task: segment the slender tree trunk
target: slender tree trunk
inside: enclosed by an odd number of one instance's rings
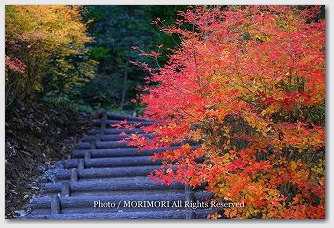
[[[121,100],[120,108],[122,111],[124,106],[125,100],[125,96],[127,91],[127,87],[128,73],[128,63],[126,58],[125,61],[125,69],[124,73],[123,88]]]

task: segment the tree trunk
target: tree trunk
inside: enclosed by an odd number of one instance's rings
[[[125,60],[125,68],[124,75],[123,88],[121,100],[120,107],[120,108],[122,111],[124,106],[125,100],[125,96],[127,91],[127,87],[128,73],[128,63],[126,58]]]

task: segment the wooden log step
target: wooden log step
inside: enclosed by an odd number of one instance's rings
[[[153,208],[155,210],[153,211],[180,210],[185,209],[185,207],[184,206],[178,207],[154,207],[156,208],[148,207],[143,207],[139,208],[133,207],[125,207],[121,204],[122,208],[100,207],[70,207],[61,207],[60,214],[78,214],[78,213],[82,214],[97,213],[97,214],[102,213],[114,213],[119,211],[124,212],[132,212],[134,213],[140,211],[152,211]],[[31,215],[47,214],[51,214],[51,209],[49,208],[36,208],[32,211]],[[124,201],[121,201],[122,204],[124,204]],[[103,202],[105,201],[100,201]]]
[[[180,189],[185,188],[183,184],[177,182],[170,184],[153,183],[152,179],[148,177],[137,177],[135,178],[118,178],[114,180],[104,181],[87,181],[73,182],[65,183],[67,182],[59,183],[45,183],[44,188],[46,193],[61,193],[63,189],[63,185],[69,184],[68,185],[70,192],[70,194],[76,192],[89,192],[110,191],[112,195],[112,191],[137,190],[150,190],[154,189],[158,190],[165,189]]]
[[[115,208],[95,207],[63,207],[61,211],[62,214],[75,214],[79,213],[83,214],[92,213],[114,213],[120,211],[125,212],[123,213],[130,212],[146,211],[150,211],[154,210],[156,211],[169,210],[173,210],[173,208],[158,208],[160,207],[154,208],[151,207],[143,208],[125,207],[117,209],[117,207]],[[177,208],[180,209],[184,209],[184,207],[180,207],[182,208]]]
[[[164,151],[170,150],[174,150],[180,147],[164,147],[162,148],[149,150],[145,150],[141,151],[136,148],[125,148],[105,149],[86,149],[74,150],[72,153],[72,158],[83,158],[87,152],[89,152],[92,158],[107,157],[116,157],[137,156],[150,156],[154,154],[155,153],[160,153]]]
[[[113,196],[120,195],[129,194],[127,195],[140,194],[148,194],[148,195],[166,191],[166,189],[155,189],[151,190],[125,190],[111,191],[113,192],[108,191],[100,190],[102,191],[86,192],[73,192],[71,195],[71,197],[78,196],[93,196],[91,195],[98,196],[109,196],[112,194]],[[184,193],[184,188],[180,189],[172,189],[168,191],[173,192],[176,194],[183,193]],[[53,195],[55,194],[54,192]]]
[[[122,128],[118,129],[110,128],[106,129],[103,131],[102,132],[101,128],[95,128],[97,129],[93,129],[89,130],[87,134],[92,135],[100,134],[100,133],[108,135],[116,134],[118,135],[123,132],[125,132],[127,134],[140,134],[147,133],[144,130],[140,129],[126,129]]]
[[[115,141],[97,141],[99,142],[94,142],[95,149],[96,148],[106,148],[104,149],[113,148],[135,148],[136,146],[129,145],[127,142],[122,143]],[[90,142],[81,142],[77,145],[77,149],[91,149],[92,147],[92,143]],[[173,147],[181,146],[187,143],[188,144],[194,147],[200,145],[196,142],[182,142],[180,143],[175,143],[170,146],[174,146]]]
[[[127,212],[132,211],[130,212],[145,211],[150,211],[154,208],[150,207],[133,207],[135,206],[127,207],[123,206],[125,201],[121,201],[120,207],[119,208],[111,207],[95,207],[94,209],[94,201],[92,207],[63,207],[62,205],[60,212],[62,214],[74,214],[79,213],[83,214],[92,213],[107,213],[105,212],[111,213],[119,211]],[[51,208],[35,208],[35,210],[31,213],[32,215],[45,214],[50,214],[51,212]],[[154,210],[156,211],[169,210],[182,209],[186,208],[182,206],[180,207],[155,207]],[[184,191],[183,193],[179,192],[175,192],[175,190],[171,191],[168,192],[170,193],[177,194],[184,194]],[[95,195],[98,197],[105,197],[109,196],[110,198],[110,195],[100,196],[102,195]],[[82,197],[85,195],[80,195],[78,196],[72,196],[75,197]],[[100,201],[102,202],[100,203],[104,202],[106,201]]]
[[[138,117],[127,115],[123,115],[113,114],[107,113],[107,118],[109,119],[116,120],[120,120],[120,121],[124,120],[133,121],[140,122],[144,121],[145,122],[150,121],[140,117]]]
[[[86,142],[97,141],[95,140],[102,141],[116,141],[123,140],[123,139],[131,137],[131,134],[128,134],[124,135],[99,135],[101,136],[93,135],[88,135],[82,140]],[[153,138],[154,136],[151,134],[143,134],[142,136],[149,138]]]
[[[121,157],[103,158],[99,158],[89,159],[91,158],[83,159],[71,159],[63,161],[60,161],[56,162],[56,163],[65,168],[76,168],[80,169],[89,168],[112,167],[133,166],[143,166],[156,165],[160,165],[164,164],[165,160],[159,159],[153,161],[151,157],[152,156],[130,156],[128,157]],[[204,161],[204,157],[200,157],[195,159],[196,162],[200,163]],[[174,160],[172,161],[167,161],[170,163],[175,163],[179,160]]]
[[[130,166],[140,166],[153,165],[157,165],[162,164],[162,161],[160,160],[153,162],[150,156],[137,156],[135,157],[122,157],[106,158],[84,159],[72,159],[63,161],[59,161],[59,163],[63,165],[66,168],[75,168],[79,166],[81,161],[84,160],[84,167],[84,168],[103,167],[109,167]],[[83,168],[83,167],[79,167],[79,168]]]
[[[149,194],[151,195],[134,194],[130,195],[125,193],[121,195],[107,196],[75,196],[71,197],[61,196],[59,198],[60,208],[76,208],[87,207],[92,209],[94,206],[94,202],[104,202],[117,203],[127,201],[167,201],[171,203],[178,201],[185,201],[185,193],[180,193],[176,194],[174,191],[170,191],[166,190],[165,192],[161,193]],[[47,197],[33,197],[31,201],[31,206],[36,209],[45,208],[50,208],[51,202],[51,197],[45,196]],[[194,192],[194,200],[197,201],[197,200],[201,202],[211,197],[213,193],[202,191],[204,192]]]
[[[155,170],[160,168],[160,166],[158,165],[152,165],[154,166],[150,166],[128,167],[124,167],[102,168],[80,169],[74,170],[77,174],[77,176],[78,180],[97,179],[109,178],[118,177],[123,177],[144,176],[148,175],[151,173]],[[71,171],[66,169],[57,170],[55,174],[57,180],[70,180],[71,178]]]
[[[98,213],[76,214],[67,214],[45,215],[39,215],[20,217],[20,219],[186,219],[188,214],[189,214],[189,210],[180,209],[182,210],[164,210],[158,211],[154,210],[148,211],[125,212],[103,213]],[[194,219],[206,219],[209,214],[213,214],[215,210],[209,209],[199,209],[194,211]]]
[[[132,125],[136,126],[134,127],[149,126],[151,125],[155,122],[151,121],[147,121],[143,122],[142,120],[141,122],[135,121],[127,121],[127,124]],[[105,120],[105,122],[107,127],[113,127],[109,125],[119,124],[121,122],[118,120],[110,120],[109,119]],[[100,126],[103,121],[104,120],[98,119],[94,119],[96,120],[92,120],[93,125],[96,126]]]
[[[104,141],[102,142],[95,142],[95,147],[98,148],[135,148],[135,146],[129,145],[127,144],[129,143],[121,143],[114,141]],[[89,142],[80,142],[77,146],[77,148],[82,149],[87,149],[92,147],[92,144]]]
[[[168,202],[172,204],[179,201],[201,202],[212,197],[212,193],[205,191],[200,187],[190,190],[180,183],[165,184],[155,183],[147,176],[155,170],[163,168],[164,160],[153,161],[151,156],[162,151],[178,149],[182,144],[189,143],[194,149],[199,147],[198,142],[191,142],[187,140],[177,142],[169,147],[140,151],[135,146],[129,146],[127,142],[122,143],[116,142],[134,134],[141,134],[151,139],[153,135],[139,128],[141,126],[149,126],[155,122],[135,117],[111,114],[103,112],[100,119],[92,121],[96,128],[89,131],[87,135],[72,153],[72,159],[57,162],[56,168],[49,173],[54,176],[56,181],[44,184],[41,197],[33,197],[30,204],[32,215],[24,218],[57,219],[141,219],[206,218],[210,209],[191,209],[184,206],[169,208],[151,206],[147,207],[125,206],[128,201],[137,203],[148,202]],[[118,129],[110,125],[118,123],[124,119],[130,124],[139,123],[134,129]],[[122,204],[118,207],[97,207],[93,205],[99,201],[103,203]],[[204,158],[198,158],[196,162],[201,162]],[[119,135],[123,132],[127,135]]]

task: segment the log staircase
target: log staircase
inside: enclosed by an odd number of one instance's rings
[[[50,182],[44,184],[41,195],[31,199],[30,206],[33,212],[20,219],[204,219],[213,211],[209,208],[195,208],[189,207],[189,203],[203,202],[209,198],[212,194],[202,189],[193,189],[180,183],[174,183],[170,185],[153,183],[148,175],[161,166],[162,161],[152,161],[151,156],[155,153],[178,147],[172,147],[141,151],[134,147],[118,141],[132,134],[145,134],[140,128],[132,129],[118,129],[111,126],[125,120],[129,123],[139,123],[138,127],[151,125],[153,122],[131,116],[116,115],[104,112],[100,114],[99,119],[93,120],[94,128],[89,131],[85,137],[72,152],[71,159],[57,162],[50,178]],[[145,137],[154,137],[147,133]],[[127,135],[119,135],[124,131]],[[188,206],[184,204],[188,201]]]

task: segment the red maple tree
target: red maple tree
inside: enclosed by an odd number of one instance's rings
[[[180,148],[156,154],[155,158],[170,161],[167,167],[156,171],[152,178],[169,184],[176,180],[194,186],[207,182],[207,189],[213,192],[217,198],[234,202],[245,202],[245,208],[229,208],[224,210],[225,215],[231,218],[325,218],[324,146],[325,142],[324,117],[325,83],[325,27],[324,20],[319,17],[321,6],[253,6],[209,7],[191,7],[186,12],[178,12],[183,17],[172,27],[163,27],[164,32],[178,34],[181,40],[181,48],[174,51],[166,65],[160,68],[149,68],[146,63],[142,65],[152,74],[147,81],[156,85],[144,87],[145,92],[137,98],[146,108],[144,116],[155,120],[155,124],[143,129],[157,136],[153,139],[136,137],[132,143],[145,149],[169,146],[177,142],[185,142]],[[200,147],[192,148],[189,143],[195,141],[200,142]],[[159,57],[155,52],[145,55],[155,58]],[[204,162],[198,162],[198,158],[204,158]]]

